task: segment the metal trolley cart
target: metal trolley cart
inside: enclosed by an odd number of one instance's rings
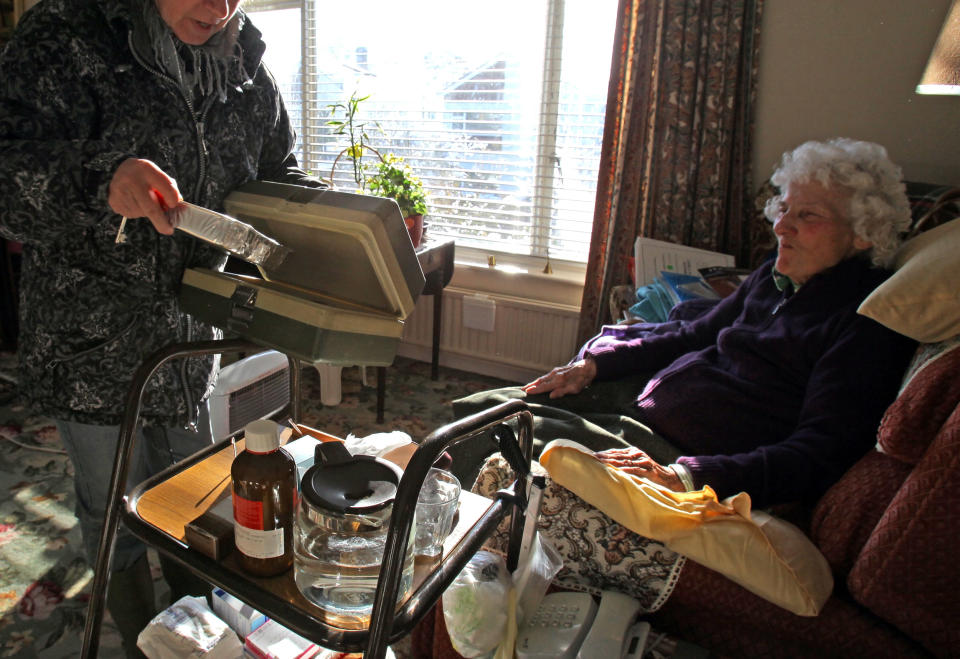
[[[533,418],[523,401],[512,401],[437,429],[422,441],[408,463],[398,487],[369,626],[363,629],[343,629],[326,622],[323,611],[305,600],[295,587],[292,570],[273,578],[254,578],[243,573],[231,555],[217,561],[189,547],[177,533],[177,526],[198,513],[197,508],[167,529],[144,513],[152,493],[179,480],[195,478],[222,488],[229,487],[229,467],[234,453],[229,439],[215,444],[135,487],[127,497],[124,492],[144,390],[149,377],[162,365],[171,359],[263,349],[247,340],[228,340],[176,344],[154,354],[138,369],[127,398],[106,513],[84,633],[82,657],[96,657],[115,536],[121,519],[135,536],[202,577],[244,601],[286,627],[324,647],[340,651],[365,651],[369,657],[382,658],[389,644],[405,636],[423,618],[479,548],[509,513],[511,517],[508,569],[516,568],[523,528],[527,485],[522,479],[492,501],[465,491],[461,500],[459,523],[445,544],[444,556],[436,563],[416,566],[412,595],[397,606],[405,544],[412,525],[418,493],[430,467],[449,446],[474,438],[492,427],[502,450],[529,467],[533,442]],[[295,359],[291,357],[291,418],[299,419],[299,373]],[[211,493],[207,489],[191,489],[194,501]],[[517,420],[517,439],[504,423],[513,420]]]

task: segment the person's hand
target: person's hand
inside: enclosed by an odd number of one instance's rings
[[[652,459],[640,449],[631,447],[622,449],[610,449],[595,453],[596,458],[602,462],[618,468],[629,474],[645,478],[675,491],[687,491],[679,477],[673,469],[661,465]]]
[[[573,363],[555,368],[548,373],[527,384],[522,387],[523,391],[529,394],[549,393],[549,398],[558,398],[568,394],[574,394],[579,393],[591,383],[596,376],[596,364],[592,359],[588,358]]]
[[[109,184],[108,204],[114,212],[126,218],[147,217],[158,232],[170,236],[174,229],[165,215],[165,211],[178,205],[183,199],[178,189],[176,182],[151,161],[133,158],[129,158],[120,164]]]

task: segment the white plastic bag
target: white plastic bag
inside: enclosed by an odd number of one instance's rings
[[[200,657],[211,659],[233,659],[242,655],[243,647],[237,635],[208,608],[205,598],[185,596],[156,616],[138,636],[137,646],[149,659],[178,659]]]
[[[506,634],[509,611],[505,604],[509,599],[512,580],[503,557],[492,552],[481,550],[474,555],[442,596],[442,605],[444,618],[453,648],[463,657],[470,658],[486,655],[496,649]]]
[[[513,575],[513,580],[517,594],[517,626],[521,627],[529,615],[537,609],[551,582],[562,567],[562,558],[556,548],[538,531],[533,537],[532,545],[526,560],[521,563]]]
[[[554,546],[539,532],[538,523],[546,481],[542,475],[531,474],[527,477],[528,485],[528,496],[517,566],[513,573],[512,577],[516,592],[516,626],[522,626],[528,615],[535,611],[553,579],[562,567],[562,558]]]

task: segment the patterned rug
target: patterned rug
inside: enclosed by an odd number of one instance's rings
[[[80,534],[73,511],[74,500],[71,465],[61,448],[57,431],[49,419],[33,414],[16,403],[16,355],[0,352],[0,456],[0,487],[5,494],[0,502],[0,657],[78,657],[93,573],[82,553]],[[506,385],[503,381],[441,367],[438,381],[430,380],[430,364],[399,358],[387,371],[384,424],[375,422],[376,387],[363,385],[359,368],[342,369],[342,402],[334,407],[320,405],[320,382],[315,369],[303,369],[303,423],[344,438],[349,433],[359,436],[390,430],[403,430],[418,440],[452,420],[450,401],[467,394]],[[99,656],[105,659],[123,656],[119,638],[107,614],[101,633]],[[371,384],[376,380],[372,368],[367,375]],[[154,560],[156,579],[160,572]]]

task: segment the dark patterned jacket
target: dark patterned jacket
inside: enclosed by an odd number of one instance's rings
[[[296,181],[304,177],[291,153],[295,138],[273,77],[259,62],[265,47],[256,29],[248,20],[239,36],[246,70],[253,78],[230,90],[225,103],[212,96],[190,103],[170,78],[148,66],[132,36],[127,0],[45,0],[25,14],[0,59],[0,234],[23,243],[19,349],[22,397],[32,411],[56,418],[100,425],[119,424],[133,373],[148,355],[171,343],[215,338],[215,330],[180,312],[177,294],[185,267],[223,267],[225,254],[178,231],[172,237],[158,234],[146,218],[127,222],[127,243],[115,245],[120,219],[107,204],[108,183],[120,162],[130,156],[150,160],[176,180],[184,200],[219,210],[227,192],[252,179]],[[180,424],[191,419],[212,375],[212,359],[195,358],[168,363],[154,375],[143,399],[142,416],[149,423]]]

